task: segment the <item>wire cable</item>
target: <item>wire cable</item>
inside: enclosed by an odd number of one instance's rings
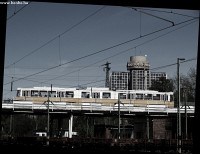
[[[159,19],[169,22],[174,26],[174,22],[164,18],[162,18],[158,16],[156,16],[152,14],[139,10],[138,9],[132,8],[134,10],[142,13],[147,15],[152,16]]]
[[[138,8],[134,7],[135,9],[146,10],[150,11],[159,12],[168,13],[181,16],[193,18],[197,18],[196,17],[184,14],[178,13],[171,11],[167,11],[159,10],[144,8]]]
[[[40,50],[40,49],[44,47],[56,39],[61,37],[61,36],[65,34],[82,23],[83,22],[85,21],[99,12],[104,8],[107,6],[104,6],[102,7],[91,14],[85,18],[74,25],[72,26],[68,29],[56,36],[51,39],[39,47],[27,54],[13,63],[5,67],[6,68],[7,68],[13,65],[14,64],[18,63],[19,62],[25,58]]]
[[[145,8],[139,8],[133,7],[136,9],[144,10],[158,12],[167,13],[181,16],[193,18],[197,18],[196,17],[184,14],[178,13],[171,11],[158,10]],[[130,7],[129,6],[129,8],[130,8]],[[131,8],[132,8],[132,7],[131,6]]]
[[[192,21],[194,22],[189,23],[177,28],[166,33],[158,36],[149,40],[146,41],[138,45],[125,50],[119,52],[103,59],[96,62],[88,65],[77,70],[70,72],[66,74],[61,75],[50,79],[43,82],[41,83],[48,83],[48,82],[59,78],[65,76],[76,72],[84,69],[95,65],[96,64],[104,61],[114,57],[122,54],[135,48],[150,42],[152,42],[152,41],[164,36],[173,32],[182,28],[184,28],[184,27],[189,25],[197,21]]]
[[[177,63],[173,63],[171,64],[162,66],[150,69],[151,70],[156,70],[161,69],[172,66],[177,65]],[[197,60],[197,58],[193,58],[179,62],[182,63],[189,62],[190,61]]]
[[[86,58],[87,58],[94,55],[101,53],[113,48],[123,45],[136,40],[141,38],[146,37],[148,36],[159,32],[170,28],[175,26],[179,25],[195,20],[196,18],[194,19],[190,19],[176,24],[172,26],[167,26],[169,27],[162,28],[158,30],[156,30],[152,32],[146,34],[140,37],[137,37],[124,42],[120,43],[116,45],[114,45],[110,47],[106,48],[102,50],[100,50],[96,52],[89,54],[86,55],[75,59],[67,62],[60,65],[60,64],[49,68],[35,73],[28,75],[19,79],[12,81],[14,82],[27,78],[32,76],[46,72],[50,70],[52,70],[61,66],[64,65],[75,62],[76,61]],[[6,85],[10,83],[10,82],[6,83],[3,85]]]
[[[21,11],[31,3],[31,1],[29,1],[28,4],[25,5],[18,10],[16,12],[16,3],[15,5],[15,9],[14,14],[7,18],[7,21],[11,19],[13,17],[18,13]]]

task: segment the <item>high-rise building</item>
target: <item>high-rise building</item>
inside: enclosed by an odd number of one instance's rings
[[[128,89],[129,73],[127,72],[112,72],[111,76],[110,77],[110,89],[115,90],[128,90]]]
[[[127,70],[129,70],[129,90],[139,90],[137,89],[147,90],[147,89],[150,85],[150,75],[149,68],[150,66],[148,61],[147,60],[146,56],[131,56],[129,62],[127,62]]]
[[[161,77],[163,77],[167,78],[167,76],[165,72],[150,72],[150,65],[147,59],[147,58],[146,54],[145,56],[132,56],[130,57],[130,61],[127,62],[127,68],[128,72],[112,72],[110,78],[110,89],[115,90],[146,90],[150,88],[152,80],[157,80]]]

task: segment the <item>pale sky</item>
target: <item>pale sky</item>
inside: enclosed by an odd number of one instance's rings
[[[11,98],[15,95],[17,87],[49,86],[60,87],[77,87],[78,85],[87,86],[103,87],[105,84],[105,72],[102,65],[109,61],[111,69],[110,72],[115,71],[127,71],[126,64],[130,60],[130,56],[141,55],[146,55],[153,72],[166,72],[169,79],[176,75],[177,68],[176,63],[178,58],[186,58],[187,62],[181,63],[180,72],[186,75],[191,67],[196,67],[197,58],[198,36],[198,26],[199,15],[198,11],[192,10],[159,9],[157,8],[135,8],[131,7],[73,4],[62,4],[52,3],[32,2],[29,4],[24,4],[8,5],[8,14],[6,38],[5,66],[4,75],[4,90],[3,99]],[[161,69],[153,69],[174,64],[175,64],[169,67],[165,67]],[[13,80],[13,90],[11,93],[11,82]]]

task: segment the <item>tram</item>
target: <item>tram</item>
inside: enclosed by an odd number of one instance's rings
[[[17,91],[16,98],[43,98],[47,97],[62,98],[68,98],[91,99],[89,98],[104,99],[110,100],[115,99],[125,99],[144,100],[153,100],[173,102],[173,92],[160,92],[152,90],[111,90],[108,88],[100,87],[96,87],[76,88],[70,88],[50,87],[33,87],[31,88],[17,88]]]

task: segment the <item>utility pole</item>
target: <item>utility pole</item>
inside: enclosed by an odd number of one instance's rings
[[[105,66],[103,70],[106,71],[106,76],[105,87],[109,87],[109,72],[111,68],[110,69],[109,64],[112,64],[108,62],[107,63],[102,65],[103,66]]]
[[[47,146],[49,146],[49,140],[50,136],[49,132],[50,134],[49,129],[49,123],[50,119],[49,114],[49,95],[48,93],[48,97],[47,104],[48,102],[47,107],[47,111],[48,109],[47,114],[48,114],[47,117]]]
[[[49,96],[51,93],[52,95],[52,83],[51,85],[51,92],[49,95],[49,91],[48,93],[48,97],[47,104],[48,102],[47,107],[47,115],[48,113],[47,118],[47,146],[49,146],[50,132],[50,128],[49,130],[50,125],[50,121],[49,108],[49,101],[50,103]]]
[[[177,142],[178,140],[177,147],[178,153],[181,154],[181,143],[182,145],[181,140],[181,120],[180,105],[180,72],[179,74],[180,61],[186,60],[183,58],[177,58],[177,115],[178,113],[177,120],[177,127],[178,125],[177,130],[178,131],[177,134],[178,139]]]
[[[183,89],[185,90],[183,91],[184,97],[183,96],[185,103],[185,138],[187,141],[187,135],[188,137],[187,130],[187,89]]]
[[[121,122],[120,111],[120,93],[118,93],[118,139],[120,140],[121,133],[120,130],[121,129],[120,126]]]

